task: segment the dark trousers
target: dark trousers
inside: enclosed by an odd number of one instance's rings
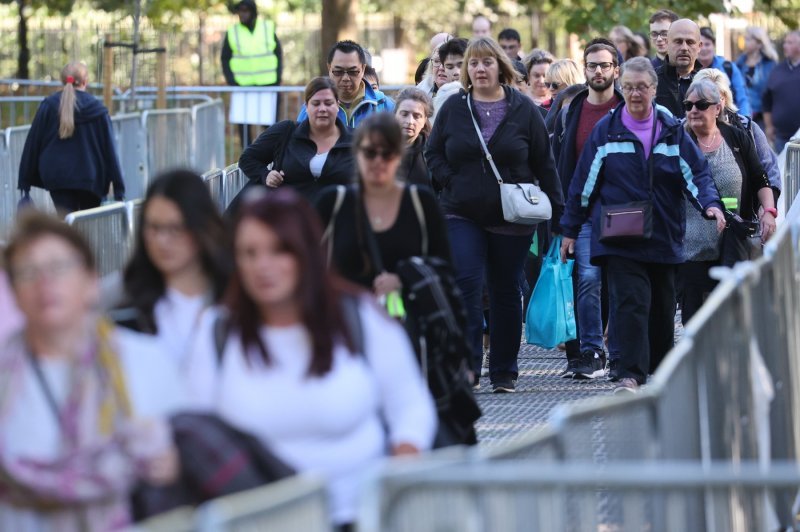
[[[58,212],[66,214],[77,211],[93,208],[100,206],[101,199],[91,192],[83,190],[63,189],[58,190],[51,190],[50,193],[52,200]]]
[[[490,334],[490,375],[492,382],[509,378],[516,379],[518,375],[517,358],[520,346],[522,311],[519,281],[532,236],[506,235],[491,233],[472,221],[464,219],[447,219],[447,224],[457,282],[463,296],[468,318],[465,334],[472,351],[472,370],[479,374],[481,366],[483,319],[481,296],[485,278],[488,289],[491,321]]]
[[[680,301],[681,305],[681,320],[684,325],[694,316],[717,285],[719,282],[709,277],[709,269],[714,266],[718,265],[718,261],[710,261],[708,262],[686,262],[678,267],[678,274],[682,278],[683,286],[683,290]]]
[[[619,378],[633,378],[640,384],[645,384],[648,374],[653,373],[674,343],[675,283],[676,266],[671,264],[645,263],[625,258],[612,256],[607,259],[606,266],[609,286],[610,308],[610,326],[614,330],[609,332],[614,338],[619,355]]]

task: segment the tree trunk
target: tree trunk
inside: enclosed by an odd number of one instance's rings
[[[356,18],[358,10],[358,0],[322,0],[322,15],[320,66],[320,75],[327,75],[327,56],[330,49],[336,42],[346,39],[357,40],[357,29]]]
[[[405,39],[406,35],[404,29],[404,22],[402,17],[398,15],[393,15],[393,35],[394,37],[393,48],[405,48]]]
[[[18,34],[18,43],[19,47],[17,72],[16,77],[19,79],[29,79],[29,67],[30,51],[28,45],[28,31],[27,20],[25,12],[26,4],[26,0],[17,0],[18,11],[19,15]]]

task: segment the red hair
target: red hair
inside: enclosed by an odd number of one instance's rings
[[[355,289],[349,286],[328,270],[324,251],[321,245],[322,225],[316,212],[305,199],[289,188],[282,188],[267,194],[261,192],[246,198],[234,223],[234,235],[244,220],[254,220],[268,227],[276,233],[286,251],[292,254],[297,261],[299,282],[295,296],[300,309],[301,322],[311,338],[312,358],[309,368],[309,375],[322,376],[332,369],[334,345],[341,341],[351,352],[355,351],[354,339],[347,326],[341,307],[341,297],[346,293],[356,293]],[[263,317],[256,303],[244,288],[237,274],[232,277],[226,299],[232,325],[239,331],[243,349],[249,354],[254,348],[266,364],[270,363],[270,356],[258,332],[263,322]]]

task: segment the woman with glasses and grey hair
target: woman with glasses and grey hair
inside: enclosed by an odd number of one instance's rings
[[[591,216],[592,224],[591,262],[606,267],[610,299],[610,336],[614,337],[620,355],[618,370],[619,381],[615,392],[636,391],[655,370],[674,343],[675,282],[676,267],[683,261],[683,249],[685,209],[684,197],[709,220],[716,220],[716,230],[721,232],[726,227],[721,203],[703,154],[674,116],[654,103],[658,79],[650,61],[642,56],[628,60],[622,67],[621,83],[624,101],[609,115],[598,122],[583,150],[569,188],[565,212],[560,222],[563,238],[561,253],[563,261],[574,249],[575,241],[583,223]]]
[[[736,262],[750,258],[746,232],[748,228],[755,234],[759,228],[763,243],[775,232],[777,211],[774,207],[774,196],[765,172],[759,160],[752,138],[743,130],[725,123],[721,118],[725,111],[718,86],[709,79],[694,80],[687,92],[684,107],[686,114],[685,128],[697,143],[708,162],[712,177],[728,213],[729,223],[723,234],[719,235],[710,222],[691,210],[686,209],[686,235],[684,243],[684,257],[686,261],[679,269],[684,283],[681,301],[682,319],[685,324],[697,311],[718,282],[708,276],[709,268],[719,265],[731,266]],[[731,215],[737,214],[741,222]],[[759,209],[763,213],[758,217]]]

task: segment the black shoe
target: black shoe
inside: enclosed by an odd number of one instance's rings
[[[608,380],[611,382],[615,382],[619,381],[619,360],[615,358],[616,359],[610,359],[608,363],[609,370],[608,375]]]
[[[567,368],[564,371],[560,376],[563,378],[573,378],[575,374],[575,370],[579,368],[581,364],[581,359],[572,359],[568,360]]]
[[[579,360],[579,367],[575,370],[574,379],[579,380],[586,380],[595,379],[604,376],[605,372],[601,354],[591,351],[583,351]]]
[[[515,392],[516,380],[512,379],[506,380],[500,380],[492,383],[492,389],[493,393],[511,393]]]

